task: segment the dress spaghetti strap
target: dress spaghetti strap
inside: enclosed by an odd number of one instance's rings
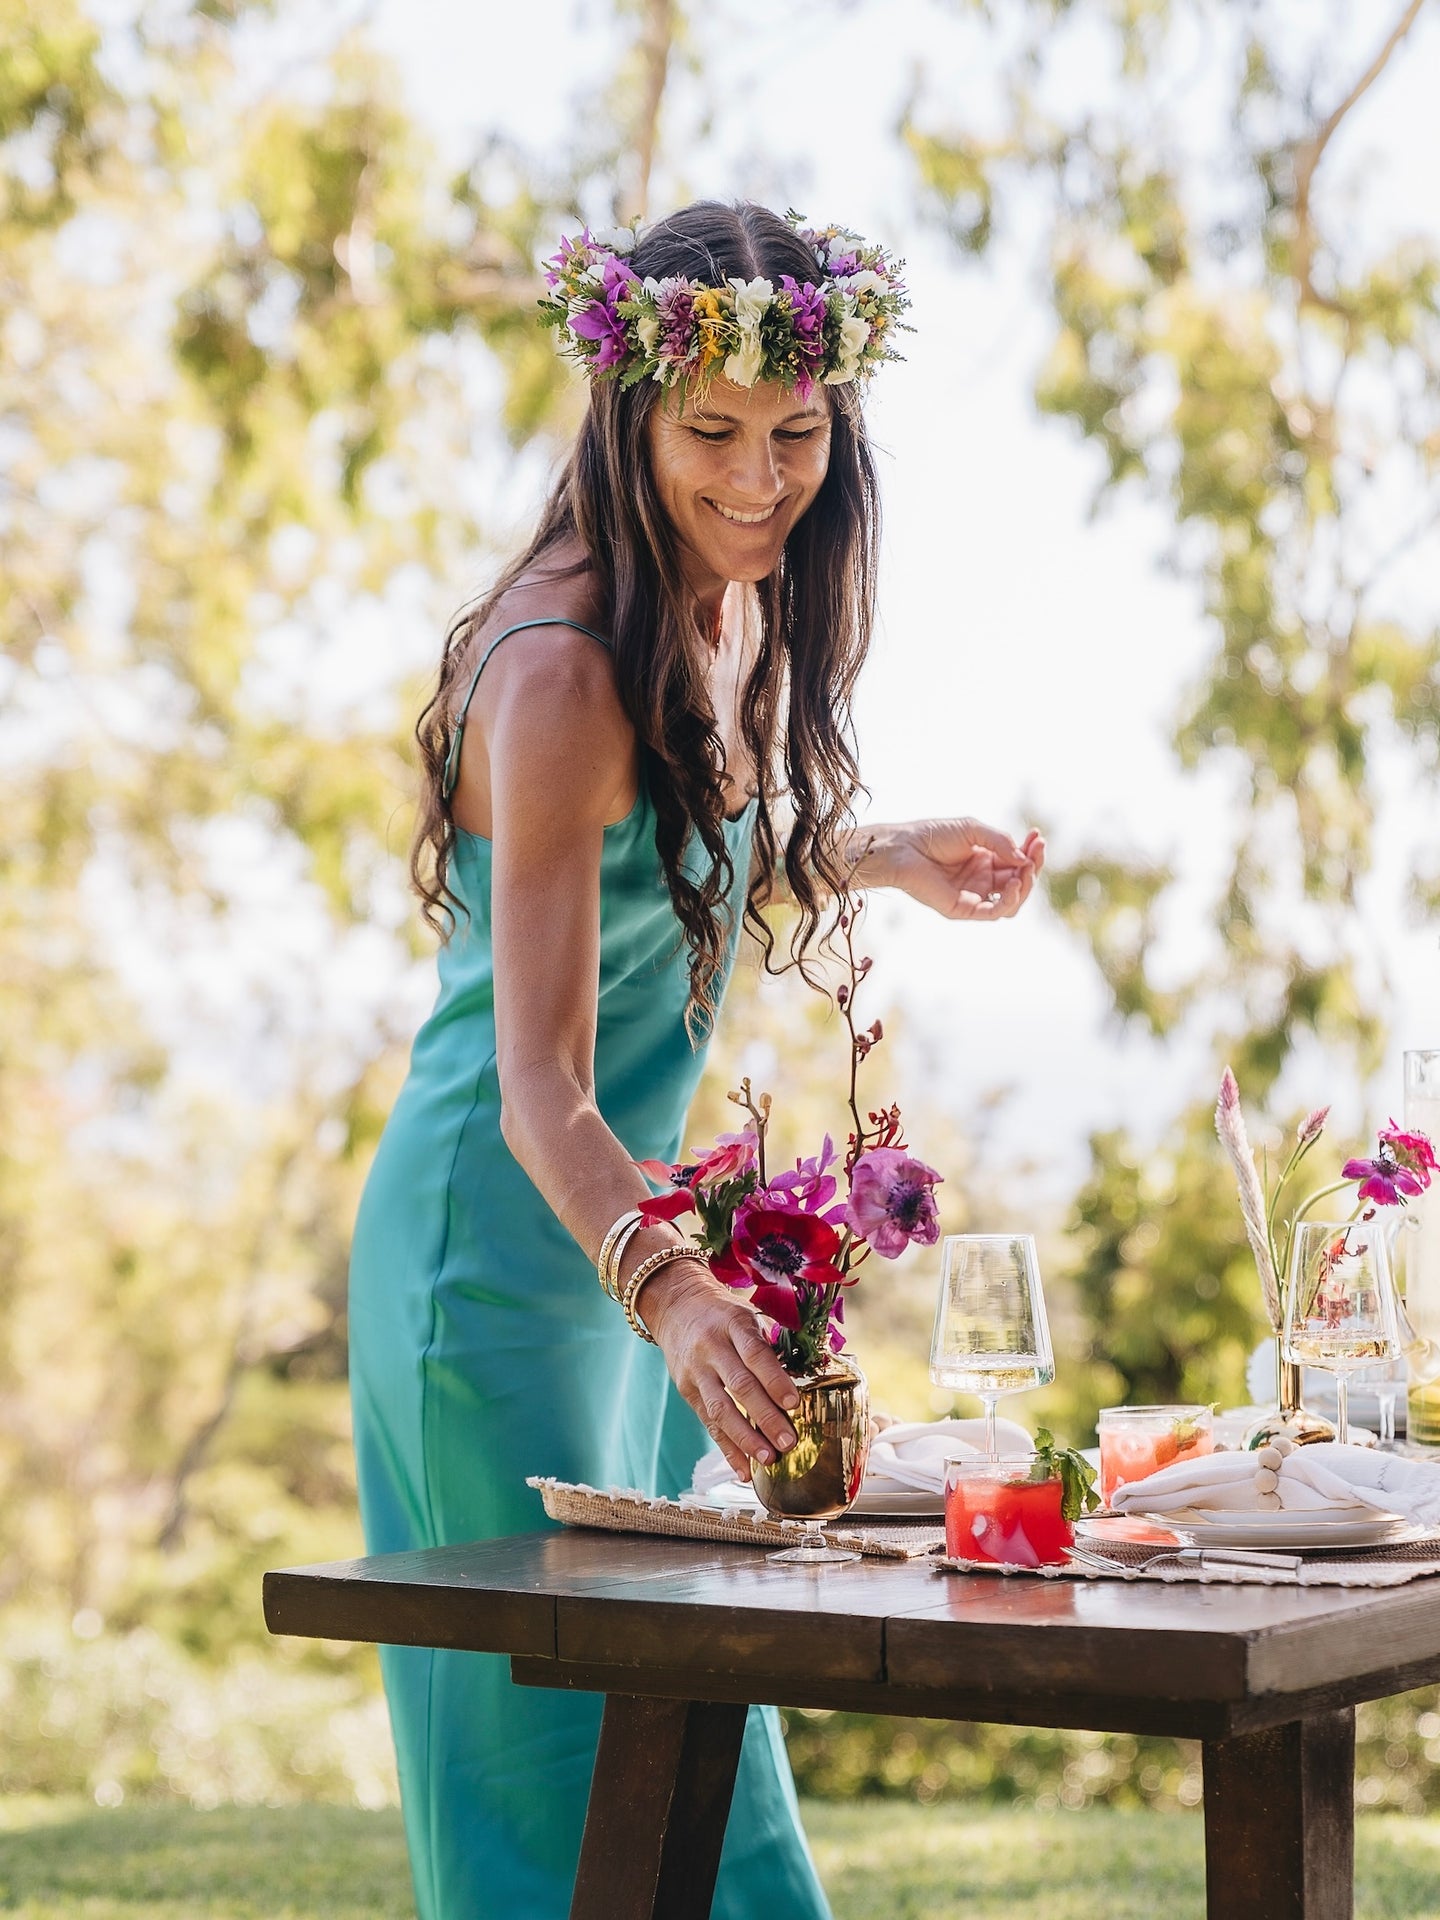
[[[442,772],[441,791],[444,798],[449,799],[457,782],[466,717],[479,679],[489,659],[502,642],[516,632],[531,628],[555,626],[567,626],[586,634],[610,651],[611,643],[607,638],[578,622],[560,617],[549,617],[520,622],[506,629],[489,644],[475,669],[457,715]]]

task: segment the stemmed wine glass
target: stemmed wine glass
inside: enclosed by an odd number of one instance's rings
[[[942,1276],[932,1340],[930,1377],[938,1386],[978,1395],[985,1405],[985,1454],[996,1459],[996,1403],[1001,1395],[1028,1390],[1054,1380],[1054,1365],[1034,1238],[1030,1235],[962,1234],[945,1237],[942,1248]]]
[[[1336,1440],[1344,1444],[1348,1439],[1347,1376],[1396,1357],[1400,1351],[1396,1305],[1384,1227],[1378,1220],[1344,1222],[1302,1221],[1297,1228],[1292,1249],[1282,1347],[1287,1359],[1333,1373],[1336,1380]]]

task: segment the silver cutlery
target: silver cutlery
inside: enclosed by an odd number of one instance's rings
[[[1076,1564],[1091,1570],[1110,1573],[1130,1571],[1144,1572],[1164,1563],[1203,1569],[1208,1566],[1252,1566],[1292,1572],[1298,1571],[1304,1563],[1301,1556],[1255,1549],[1183,1547],[1157,1550],[1142,1562],[1123,1560],[1089,1548],[1074,1546],[1065,1549],[1068,1558]]]

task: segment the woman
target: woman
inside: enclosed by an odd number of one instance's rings
[[[746,1300],[716,1282],[667,1224],[634,1228],[620,1247],[618,1285],[649,1265],[633,1331],[595,1277],[612,1226],[650,1193],[635,1160],[673,1160],[740,931],[779,882],[794,896],[802,954],[829,896],[847,883],[899,886],[954,918],[1008,918],[1028,896],[1044,850],[962,820],[849,828],[857,772],[848,738],[849,697],[871,633],[878,512],[858,383],[886,357],[905,294],[885,256],[840,232],[809,233],[757,206],[699,203],[635,236],[566,243],[552,264],[549,315],[593,379],[587,419],[528,548],[448,639],[437,692],[418,727],[426,775],[416,883],[442,933],[441,989],[367,1183],[353,1250],[350,1335],[361,1502],[369,1548],[383,1552],[530,1531],[541,1521],[527,1474],[672,1492],[687,1484],[710,1435],[738,1472],[792,1444],[793,1391]],[[512,1688],[500,1658],[398,1647],[383,1654],[421,1920],[567,1913],[601,1711],[598,1699]],[[773,1710],[751,1713],[715,1900],[716,1917],[824,1915]],[[791,816],[782,841],[774,810],[782,791]]]

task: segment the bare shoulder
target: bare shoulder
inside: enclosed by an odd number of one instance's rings
[[[471,702],[455,805],[456,820],[488,835],[492,818],[492,771],[510,787],[549,794],[555,802],[586,815],[597,810],[607,818],[628,812],[637,775],[634,732],[618,696],[610,651],[592,635],[606,632],[590,578],[553,569],[522,578],[506,591],[469,636],[462,688],[482,659],[486,662]]]
[[[572,557],[562,553],[554,559],[544,558],[502,594],[467,639],[467,666],[471,671],[493,649],[476,693],[477,710],[493,712],[516,692],[558,708],[577,700],[612,709],[617,720],[623,718],[608,647],[593,636],[606,637],[605,618],[591,574],[573,570]],[[521,629],[497,645],[503,635],[517,627]]]

